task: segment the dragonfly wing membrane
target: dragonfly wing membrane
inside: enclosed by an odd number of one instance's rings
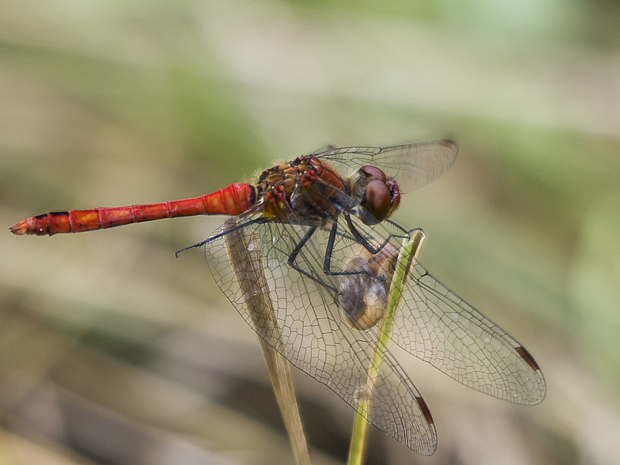
[[[454,142],[446,139],[410,144],[385,147],[345,147],[328,150],[319,155],[340,168],[352,171],[366,165],[371,165],[380,167],[388,177],[397,179],[399,187],[401,192],[407,192],[424,186],[445,173],[454,163],[458,154],[458,148]]]
[[[544,399],[546,391],[545,380],[535,361],[523,347],[499,327],[429,274],[421,264],[415,264],[411,270],[391,337],[403,349],[434,366],[454,379],[471,388],[510,402],[533,405],[540,403]]]
[[[392,341],[411,354],[429,363],[459,382],[471,388],[514,403],[534,405],[540,403],[544,399],[546,391],[544,376],[533,358],[522,345],[431,275],[423,266],[416,262],[411,267],[404,286],[400,303],[390,335]],[[396,254],[404,231],[395,223],[382,223],[370,227],[352,217],[352,225],[369,244],[376,246],[390,239],[392,248],[390,254]],[[335,251],[339,253],[339,246],[334,246]],[[346,251],[338,256],[347,256]],[[383,250],[388,252],[388,245]]]
[[[336,281],[316,267],[323,263],[320,246],[327,240],[328,231],[319,230],[312,236],[313,241],[301,249],[296,258],[296,263],[307,275],[287,265],[287,261],[295,246],[306,234],[308,227],[273,222],[251,223],[242,230],[256,239],[245,246],[252,249],[259,245],[258,255],[250,253],[246,263],[253,269],[247,273],[233,270],[224,235],[205,244],[206,256],[216,282],[241,315],[263,339],[277,350],[294,365],[331,389],[355,409],[361,396],[370,396],[370,407],[367,420],[408,447],[422,454],[429,455],[435,451],[437,442],[435,427],[421,395],[391,355],[386,354],[379,368],[379,373],[374,388],[367,392],[366,385],[375,343],[369,333],[353,329],[335,303],[330,281]],[[262,298],[260,306],[272,305],[276,329],[271,322],[265,329],[257,329],[252,301],[260,294],[268,293],[267,300]],[[259,267],[264,275],[264,282],[247,286],[239,281],[251,276]],[[222,228],[214,233],[215,236],[242,223],[243,219],[236,218],[226,222]],[[325,287],[313,277],[326,278]],[[256,257],[260,257],[261,263],[256,263]]]

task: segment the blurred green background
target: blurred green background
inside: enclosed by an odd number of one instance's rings
[[[153,202],[199,195],[236,181],[247,180],[277,159],[290,159],[327,145],[389,145],[451,136],[462,149],[456,164],[443,178],[403,199],[396,219],[407,227],[422,227],[428,235],[419,258],[430,271],[523,343],[540,363],[548,383],[547,400],[537,407],[514,406],[471,391],[411,357],[397,356],[427,400],[439,432],[439,451],[424,459],[372,428],[367,463],[482,464],[620,464],[620,26],[620,5],[612,0],[464,1],[288,1],[31,0],[0,3],[0,217],[5,228],[23,217],[48,211]],[[254,334],[215,286],[200,250],[185,251],[177,261],[171,252],[205,238],[223,219],[200,217],[141,224],[96,233],[37,238],[0,234],[0,464],[289,464],[293,459]],[[296,387],[314,464],[337,464],[345,461],[354,412],[332,392],[295,370]]]

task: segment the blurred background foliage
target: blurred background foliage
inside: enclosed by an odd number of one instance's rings
[[[99,0],[0,1],[0,216],[5,227],[26,216],[48,211],[153,202],[199,195],[239,180],[249,180],[276,159],[289,159],[327,145],[389,145],[451,136],[462,149],[455,168],[431,185],[405,197],[396,219],[408,227],[422,227],[428,236],[419,258],[434,274],[521,341],[539,361],[549,383],[546,402],[533,408],[506,404],[467,389],[408,356],[396,354],[428,401],[439,431],[439,449],[432,458],[422,458],[373,429],[367,463],[542,464],[620,464],[620,4],[610,0],[339,1]],[[223,220],[216,218],[185,218],[88,234],[47,238],[15,237],[6,232],[0,238],[0,464],[292,464],[292,456],[254,335],[215,286],[200,251],[187,251],[176,261],[171,252],[205,238]],[[327,389],[295,371],[299,401],[314,463],[344,463],[354,412]]]

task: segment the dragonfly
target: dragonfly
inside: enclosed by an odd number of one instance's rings
[[[14,234],[49,235],[95,230],[157,219],[197,215],[227,215],[232,217],[203,241],[186,248],[203,246],[209,267],[217,284],[246,322],[292,364],[326,386],[355,409],[366,384],[369,368],[385,311],[388,289],[402,238],[411,237],[411,231],[391,219],[404,193],[424,186],[447,171],[457,159],[458,147],[448,139],[385,147],[332,147],[277,164],[263,171],[254,183],[236,183],[200,197],[150,204],[50,212],[21,220],[9,228]],[[416,260],[410,265],[389,336],[391,342],[468,387],[503,400],[519,404],[534,405],[543,401],[546,391],[545,379],[536,361],[522,345],[433,276]],[[430,410],[420,393],[388,348],[384,354],[370,397],[366,420],[419,454],[430,455],[437,449],[437,431]],[[247,246],[248,262],[258,260],[265,282],[244,283],[231,262],[228,238],[241,232],[254,238]],[[280,332],[264,331],[256,327],[250,298],[262,293],[271,303]]]

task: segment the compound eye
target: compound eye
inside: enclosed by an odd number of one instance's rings
[[[366,188],[365,203],[364,205],[368,213],[370,213],[376,222],[380,222],[387,218],[390,212],[391,204],[391,194],[389,189],[386,185],[385,182],[377,179],[373,179],[368,184]]]
[[[382,170],[374,166],[369,165],[365,165],[360,169],[369,175],[371,179],[377,179],[384,182],[388,179],[387,178],[385,174],[384,174]]]

